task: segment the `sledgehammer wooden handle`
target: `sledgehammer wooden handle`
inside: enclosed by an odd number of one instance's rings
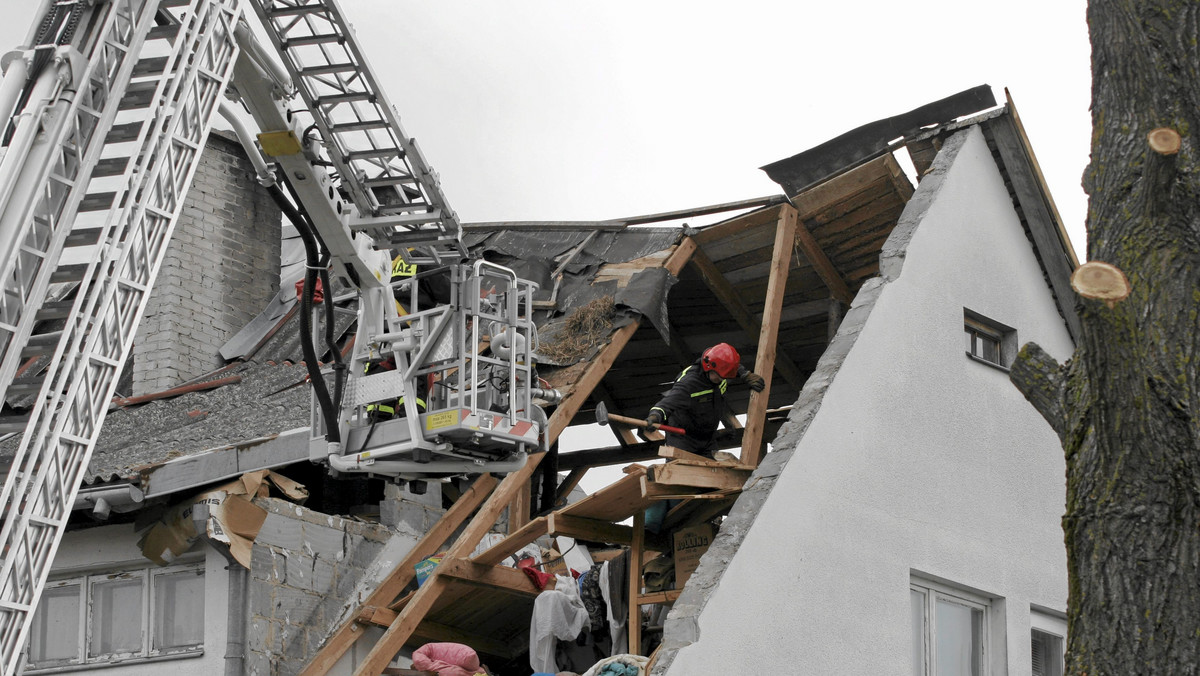
[[[608,412],[607,417],[609,421],[625,424],[633,427],[646,428],[647,424],[645,420],[609,413]],[[686,431],[681,428],[663,424],[659,424],[656,429],[680,435],[686,435]]]

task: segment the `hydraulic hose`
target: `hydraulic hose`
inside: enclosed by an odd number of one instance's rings
[[[325,314],[325,340],[327,348],[331,354],[335,378],[333,401],[334,406],[340,408],[346,375],[346,367],[340,350],[336,343],[334,331],[334,320],[333,291],[328,270],[329,252],[325,250],[321,258],[319,276],[323,288],[327,298],[324,304]]]
[[[306,269],[300,303],[301,332],[300,341],[308,373],[325,422],[327,440],[333,443],[340,443],[340,433],[337,416],[337,411],[320,370],[318,359],[312,337],[312,314],[313,294],[320,266],[319,244],[306,217],[288,198],[277,184],[268,188],[269,193],[300,235],[306,251]],[[325,288],[326,293],[330,293],[331,289]]]

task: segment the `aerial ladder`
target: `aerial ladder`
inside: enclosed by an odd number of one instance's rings
[[[469,258],[457,219],[415,142],[405,134],[335,0],[247,0],[260,29],[252,30],[241,0],[44,0],[25,46],[4,56],[0,99],[0,373],[0,433],[21,435],[0,495],[0,668],[5,676],[16,672],[32,617],[208,133],[223,113],[258,167],[260,176],[309,247],[302,318],[311,355],[320,341],[310,298],[318,279],[331,297],[334,277],[357,290],[357,334],[349,359],[324,368],[308,356],[314,399],[310,456],[337,473],[367,473],[406,479],[511,471],[523,465],[527,453],[544,448],[545,404],[556,404],[559,393],[539,385],[534,360],[537,338],[531,315],[535,285],[492,263]],[[389,420],[375,414],[382,403],[401,410]],[[247,115],[260,132],[251,139]]]

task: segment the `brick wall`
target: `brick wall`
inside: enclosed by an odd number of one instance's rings
[[[255,171],[236,141],[214,132],[208,141],[159,274],[133,348],[133,395],[165,390],[223,365],[217,350],[260,311],[279,288],[281,213],[264,189],[254,181]]]

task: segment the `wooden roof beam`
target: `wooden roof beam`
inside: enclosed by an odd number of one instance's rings
[[[763,457],[763,436],[766,425],[766,415],[777,351],[779,322],[791,258],[791,244],[802,230],[807,231],[798,221],[796,209],[784,208],[781,212],[777,228],[761,327],[754,370],[765,379],[763,391],[751,393],[746,416],[747,423],[744,431],[741,458],[743,463],[756,467]]]
[[[526,575],[517,569],[498,565],[487,565],[460,558],[442,560],[436,569],[440,576],[469,584],[494,588],[517,596],[536,597],[540,592]]]
[[[697,248],[691,258],[691,262],[705,283],[752,341],[756,340],[760,331],[760,324],[742,301],[736,291],[713,262],[701,248]],[[797,389],[802,388],[806,378],[797,365],[786,354],[777,354],[775,361],[775,366],[789,383]]]
[[[815,271],[830,291],[832,297],[849,305],[853,299],[853,294],[842,277],[810,231],[801,223],[797,223],[795,227],[795,243],[801,250],[809,261]]]

